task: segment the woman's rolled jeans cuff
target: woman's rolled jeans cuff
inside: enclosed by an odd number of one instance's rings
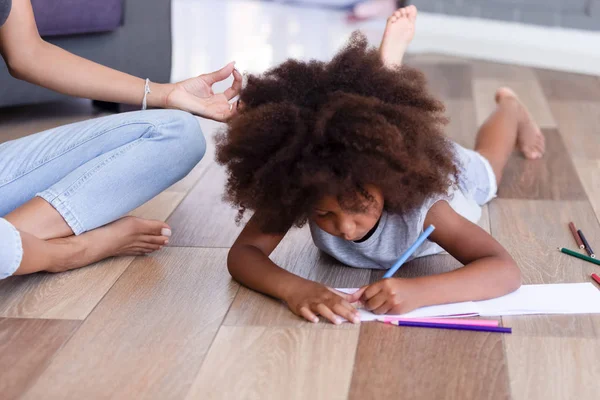
[[[0,236],[3,240],[0,241],[0,279],[4,279],[14,274],[21,264],[23,255],[23,250],[21,236],[18,230],[4,218],[0,218]]]

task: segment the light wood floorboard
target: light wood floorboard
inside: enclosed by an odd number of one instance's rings
[[[187,399],[205,399],[209,400],[242,399],[288,399],[292,400],[317,399],[330,400],[347,398],[358,337],[358,331],[338,329],[334,330],[321,330],[259,327],[232,327],[226,326],[221,328],[201,370],[192,387]]]

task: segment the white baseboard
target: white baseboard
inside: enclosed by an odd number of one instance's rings
[[[418,17],[416,35],[408,51],[413,53],[430,52],[509,63],[595,75],[600,75],[600,32],[537,26],[518,23],[441,15],[421,12]],[[381,30],[386,22],[374,20],[360,24],[360,28]]]

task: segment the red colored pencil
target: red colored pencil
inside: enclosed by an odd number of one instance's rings
[[[585,246],[581,240],[581,237],[579,237],[579,233],[577,233],[577,228],[575,228],[575,224],[571,222],[569,222],[569,229],[570,229],[574,239],[580,249],[584,249],[586,247]]]
[[[600,276],[598,276],[598,275],[594,273],[591,275],[592,279],[594,279],[600,286]]]
[[[584,249],[585,247],[581,239],[573,222],[569,222],[569,227],[574,238],[576,242],[580,249]]]

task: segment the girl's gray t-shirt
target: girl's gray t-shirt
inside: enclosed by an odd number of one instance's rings
[[[352,267],[376,269],[387,269],[391,267],[405,250],[409,248],[423,231],[425,218],[430,208],[440,200],[447,201],[457,213],[474,223],[478,222],[482,212],[481,205],[488,201],[495,193],[496,188],[490,183],[490,176],[487,172],[481,157],[476,152],[463,148],[454,142],[459,169],[464,172],[461,177],[457,188],[450,188],[448,194],[431,197],[419,208],[403,215],[391,214],[384,211],[381,217],[377,228],[369,238],[362,242],[352,242],[329,234],[321,230],[313,221],[309,225],[314,243],[321,250],[347,265]],[[434,242],[425,241],[409,259],[440,253],[445,251]],[[475,190],[482,188],[492,192],[484,194],[485,200],[476,200]]]
[[[0,0],[0,27],[4,24],[7,19],[11,9],[11,4],[12,0]]]

